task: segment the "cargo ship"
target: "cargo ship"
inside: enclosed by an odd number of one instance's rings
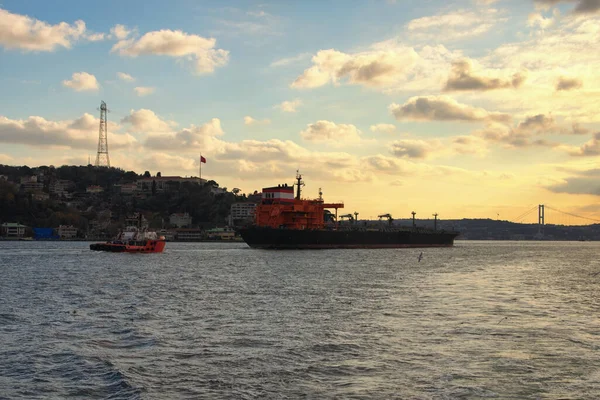
[[[413,211],[413,225],[409,227],[395,226],[390,214],[379,215],[388,221],[378,226],[368,226],[366,222],[361,224],[350,214],[344,216],[350,218],[350,224],[341,225],[338,221],[338,209],[345,208],[343,203],[325,203],[320,190],[318,199],[301,199],[302,176],[297,172],[295,185],[282,184],[275,187],[263,188],[261,202],[257,205],[253,224],[237,230],[249,247],[263,249],[321,249],[344,248],[408,248],[431,247],[451,247],[459,233],[454,231],[438,230],[436,217],[433,229],[417,227],[415,223],[415,215]],[[329,209],[335,209],[335,214],[330,213]],[[296,193],[294,196],[294,186],[296,186]]]

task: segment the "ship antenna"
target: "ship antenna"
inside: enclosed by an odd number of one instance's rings
[[[322,188],[319,188],[319,201],[322,202],[323,200],[323,195]]]
[[[304,186],[304,182],[302,180],[302,176],[299,172],[299,170],[297,170],[297,174],[296,176],[297,184],[296,182],[297,188],[296,200],[300,200],[301,196],[301,186]]]

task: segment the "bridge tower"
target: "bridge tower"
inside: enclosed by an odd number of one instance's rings
[[[541,227],[545,225],[545,206],[543,205],[539,205],[538,208],[538,223]]]

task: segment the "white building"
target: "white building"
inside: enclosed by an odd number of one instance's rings
[[[58,234],[61,240],[62,239],[72,239],[77,237],[78,229],[73,226],[69,225],[60,225],[58,229]]]
[[[232,226],[235,224],[235,221],[250,221],[254,218],[256,206],[256,203],[250,202],[243,202],[241,203],[236,203],[232,204],[230,210],[229,225]]]
[[[73,188],[75,186],[74,182],[73,182],[69,180],[55,180],[49,187],[50,193],[54,194],[58,196],[65,196],[67,195],[69,190]]]
[[[175,225],[179,228],[187,227],[191,225],[192,223],[192,217],[188,214],[190,213],[175,213],[170,215],[169,221],[171,225]]]
[[[42,182],[38,182],[38,179],[36,175],[32,176],[20,177],[21,188],[23,191],[28,192],[42,191],[43,187],[43,183]]]
[[[101,187],[96,185],[91,185],[86,188],[86,192],[88,193],[95,194],[103,192],[105,190]]]
[[[20,223],[4,223],[0,226],[1,228],[2,236],[16,238],[24,237],[27,226],[19,224]]]
[[[187,182],[189,183],[202,184],[206,182],[206,180],[195,177],[166,176],[165,176],[159,177],[142,178],[136,181],[137,189],[139,191],[151,191],[152,189],[153,182],[156,182],[156,191],[159,192],[166,191],[170,189],[169,183],[177,183],[177,182],[181,184]]]
[[[138,191],[138,187],[136,183],[124,183],[126,184],[115,185],[115,188],[119,189],[121,194],[127,194],[125,195],[133,194]]]

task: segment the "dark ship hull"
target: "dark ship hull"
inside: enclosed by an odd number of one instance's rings
[[[454,240],[459,234],[455,232],[439,231],[418,228],[412,229],[369,230],[365,229],[331,230],[325,229],[305,230],[252,226],[240,229],[239,233],[247,244],[252,248],[271,249],[307,249],[358,248],[414,248],[437,247],[453,247]]]

